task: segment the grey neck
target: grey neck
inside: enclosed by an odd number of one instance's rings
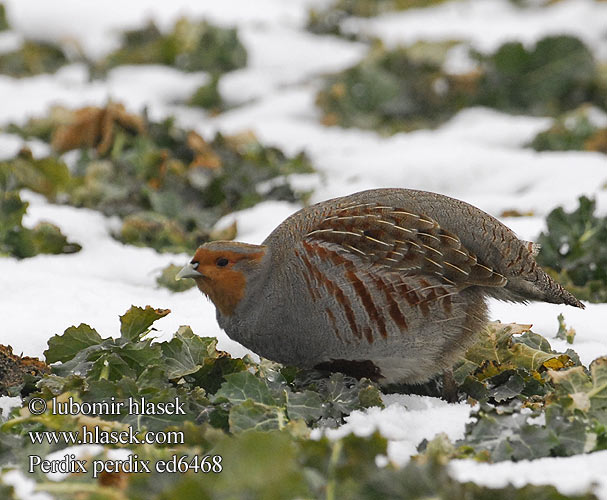
[[[243,298],[238,304],[231,315],[223,315],[217,308],[217,320],[221,328],[234,340],[243,344],[248,347],[255,342],[255,337],[262,334],[256,326],[263,318],[265,314],[263,306],[268,301],[263,298],[270,295],[269,285],[272,271],[271,258],[271,251],[269,247],[257,267],[246,269],[246,289]]]

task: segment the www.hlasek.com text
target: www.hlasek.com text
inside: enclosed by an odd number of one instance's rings
[[[129,426],[122,430],[112,430],[104,429],[97,425],[91,427],[84,425],[79,429],[74,431],[28,431],[29,438],[32,444],[42,444],[47,443],[52,445],[61,444],[65,444],[69,446],[83,444],[118,445],[157,444],[155,445],[168,444],[175,445],[180,444],[184,444],[184,433],[181,431],[162,431],[156,432],[152,431],[138,432]]]

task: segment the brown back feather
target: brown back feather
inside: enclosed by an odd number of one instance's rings
[[[436,275],[444,282],[460,289],[473,285],[492,287],[504,287],[508,280],[501,274],[481,263],[473,253],[464,247],[457,236],[441,228],[437,222],[427,216],[375,203],[366,203],[349,206],[337,209],[317,224],[315,228],[307,233],[305,240],[310,243],[331,243],[339,245],[343,252],[355,255],[363,262],[379,267],[378,272],[386,272],[391,274],[396,271],[406,276]]]

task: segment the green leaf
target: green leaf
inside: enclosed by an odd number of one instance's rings
[[[236,433],[252,429],[260,431],[265,431],[282,429],[288,420],[283,409],[277,406],[270,406],[258,403],[250,399],[231,407],[229,413],[229,427],[231,432]]]
[[[75,357],[79,352],[88,347],[100,344],[103,340],[96,330],[86,324],[82,323],[77,327],[70,327],[66,329],[62,335],[54,335],[48,342],[48,349],[44,351],[45,358],[47,363],[54,363],[59,361],[64,363],[69,360]]]
[[[50,374],[39,381],[37,386],[43,394],[43,398],[46,395],[45,399],[50,399],[51,397],[55,397],[65,392],[70,392],[83,391],[85,384],[85,379],[81,376],[72,374],[64,377],[61,377],[54,374]]]
[[[513,374],[508,379],[506,383],[499,385],[490,391],[488,392],[488,396],[493,397],[498,402],[502,402],[513,398],[521,393],[525,387],[525,383],[522,377],[517,374]]]
[[[0,184],[10,189],[26,188],[46,196],[50,200],[54,201],[60,193],[67,193],[73,180],[67,165],[61,160],[51,156],[40,158],[34,158],[30,150],[22,149],[14,159],[0,163]]]
[[[130,341],[140,340],[144,335],[148,333],[151,325],[157,320],[169,314],[171,310],[165,309],[155,309],[148,305],[143,309],[133,305],[124,315],[120,316],[121,328],[120,327],[121,337]]]
[[[161,343],[163,358],[163,364],[166,368],[166,375],[171,381],[196,372],[202,367],[206,358],[210,356],[216,357],[216,349],[217,339],[207,337],[203,338],[195,335],[189,327],[181,326],[171,341]]]
[[[163,64],[173,66],[184,71],[196,71],[225,72],[245,66],[247,59],[246,50],[239,40],[235,29],[214,26],[204,21],[194,21],[182,17],[175,24],[171,32],[164,34],[151,22],[145,28],[124,32],[121,48],[109,54],[98,70],[103,70],[120,64]]]
[[[607,128],[601,128],[594,123],[591,115],[593,107],[587,105],[583,105],[573,111],[563,114],[547,129],[537,134],[529,145],[531,147],[537,151],[553,151],[582,150],[595,151],[600,150],[601,136],[607,132]]]
[[[382,408],[384,407],[383,401],[381,397],[382,394],[380,390],[377,386],[367,379],[361,379],[360,383],[361,385],[358,396],[359,398],[359,402],[362,408],[367,408],[376,406]],[[366,381],[369,385],[364,385]]]
[[[120,341],[106,344],[107,349],[94,362],[87,376],[95,381],[104,378],[111,380],[119,380],[124,376],[129,376],[135,378],[151,367],[161,365],[162,361],[162,352],[159,344],[151,344],[151,341],[132,343],[121,343]]]
[[[471,375],[468,375],[459,386],[459,390],[467,395],[474,400],[481,401],[485,401],[489,396],[489,390],[486,382],[480,381],[475,377]]]
[[[88,379],[93,381],[104,380],[116,381],[122,378],[137,378],[137,370],[131,366],[125,359],[112,349],[102,353],[97,359],[92,362],[89,369],[86,374]]]
[[[199,475],[201,484],[214,480],[207,490],[214,498],[219,491],[227,498],[255,498],[273,500],[289,498],[311,498],[312,494],[306,479],[306,474],[301,465],[299,458],[301,454],[300,444],[287,433],[278,431],[266,432],[247,431],[236,435],[230,439],[223,439],[212,451],[222,457],[226,472],[212,477]],[[171,494],[165,498],[188,498],[185,496]]]
[[[579,205],[577,209],[568,213],[562,207],[554,208],[546,218],[547,232],[542,232],[538,239],[542,249],[537,257],[538,263],[547,268],[548,273],[555,279],[560,282],[580,299],[595,302],[607,302],[607,237],[607,217],[598,217],[594,214],[596,206],[596,202],[582,195],[578,201]]]
[[[210,394],[214,394],[225,381],[225,377],[230,374],[241,372],[248,369],[252,364],[249,360],[238,358],[233,358],[226,353],[222,352],[218,352],[206,359],[199,370],[190,376],[193,384],[203,388]]]
[[[0,31],[8,30],[9,29],[9,25],[6,18],[6,12],[5,8],[3,4],[0,4]]]
[[[535,333],[530,330],[526,330],[522,335],[512,338],[513,342],[518,343],[524,344],[529,347],[535,350],[539,350],[545,353],[553,353],[551,346],[549,342],[546,338],[541,335]]]
[[[40,222],[32,229],[27,228],[22,225],[22,220],[29,204],[22,201],[17,191],[4,191],[0,185],[0,255],[6,254],[21,258],[31,257],[40,253],[54,254],[78,252],[81,248],[79,244],[67,241],[67,239],[56,226],[47,222]],[[0,164],[0,178],[2,173],[2,164]]]
[[[560,402],[563,408],[571,412],[578,410],[585,413],[589,411],[591,403],[589,394],[592,389],[592,384],[590,379],[581,365],[567,370],[555,371],[550,370],[548,373],[556,389],[556,394],[560,395]]]
[[[528,424],[527,420],[531,415],[509,411],[502,413],[490,407],[486,407],[471,415],[477,420],[467,425],[466,439],[455,444],[473,446],[476,451],[485,450],[490,452],[491,458],[495,461],[533,459],[550,455],[551,450],[559,444],[558,439],[547,429],[543,426]]]
[[[567,456],[589,452],[594,450],[597,442],[597,434],[589,429],[582,419],[572,419],[567,416],[563,415],[563,409],[557,405],[549,405],[546,410],[546,426],[558,439],[559,445],[553,449],[553,453],[559,456]]]
[[[472,375],[476,371],[479,366],[476,362],[466,359],[462,358],[454,365],[453,370],[453,376],[455,381],[458,385],[462,385],[468,376]]]
[[[482,333],[479,339],[465,354],[465,359],[479,365],[488,360],[494,361],[503,366],[499,369],[508,369],[512,367],[521,368],[531,371],[539,369],[543,364],[559,355],[553,352],[547,340],[529,330],[529,325],[490,323]],[[513,335],[521,335],[514,339]]]
[[[225,376],[226,381],[221,386],[215,395],[215,399],[225,398],[234,403],[243,403],[248,400],[270,406],[275,406],[279,403],[272,394],[265,381],[257,377],[248,371],[242,371],[242,372],[230,374]]]
[[[170,252],[177,253],[189,251],[194,245],[181,224],[175,220],[161,214],[153,212],[140,212],[125,217],[118,238],[121,241],[125,243],[140,246],[148,246],[162,252]]]
[[[529,329],[528,325],[507,324],[503,325],[500,323],[490,323],[484,331],[482,331],[479,339],[466,353],[465,358],[475,363],[479,366],[486,360],[494,360],[499,363],[503,363],[512,358],[512,353],[509,348],[512,346],[511,337],[515,334],[521,334]]]
[[[77,354],[68,360],[52,367],[54,374],[62,377],[66,377],[72,374],[84,377],[89,373],[95,361],[105,354],[108,348],[108,344],[113,343],[113,340],[105,340],[99,344],[90,345],[87,347],[77,352]]]
[[[209,82],[199,87],[190,98],[188,102],[189,105],[193,106],[216,111],[221,110],[223,103],[222,97],[219,91],[219,77],[215,74]]]
[[[75,253],[81,250],[82,246],[77,243],[67,241],[67,239],[56,225],[46,222],[40,222],[33,228],[31,233],[33,243],[36,249],[36,253],[53,254],[62,254]]]
[[[589,394],[591,402],[591,410],[590,415],[598,420],[602,425],[607,425],[607,357],[601,357],[596,359],[591,363],[590,368],[591,378],[592,376],[593,387]]]
[[[357,385],[341,373],[337,372],[331,375],[327,383],[327,399],[330,403],[333,409],[333,416],[337,416],[341,414],[349,414],[359,406],[359,393]]]
[[[59,46],[48,42],[42,42],[31,40],[25,40],[18,49],[0,54],[0,73],[16,77],[23,77],[35,75],[41,73],[52,73],[68,62],[66,55]]]
[[[290,419],[302,419],[308,421],[319,419],[323,414],[322,401],[318,393],[308,390],[294,393],[288,391],[287,396],[287,402],[286,406],[288,415]]]
[[[607,357],[601,357],[593,361],[590,366],[590,376],[581,365],[566,370],[556,371],[549,371],[548,373],[555,387],[555,394],[549,401],[549,406],[561,410],[565,416],[575,419],[581,419],[585,422],[595,421],[602,425],[607,425]]]

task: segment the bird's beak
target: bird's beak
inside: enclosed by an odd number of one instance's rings
[[[198,278],[202,277],[202,273],[198,272],[192,263],[188,263],[179,271],[175,278],[177,280],[185,278]]]

